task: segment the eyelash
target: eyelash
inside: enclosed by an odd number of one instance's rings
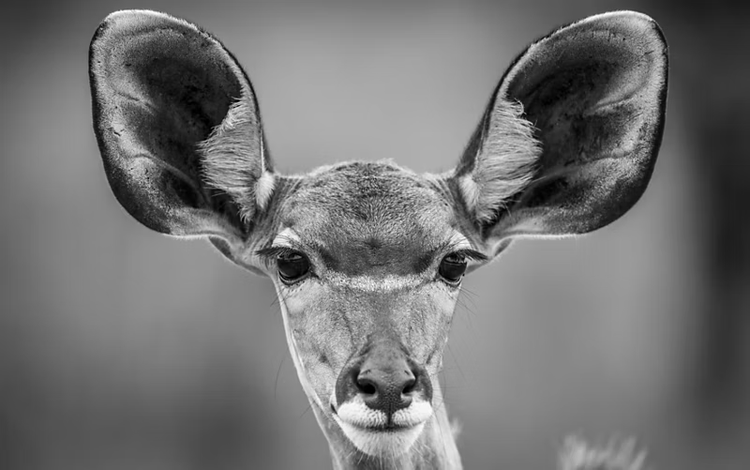
[[[454,254],[462,257],[468,260],[480,262],[483,261],[487,261],[489,258],[482,253],[471,249],[459,249],[450,252],[449,254]]]
[[[290,247],[282,246],[275,246],[261,249],[256,251],[255,254],[260,257],[265,264],[269,265],[276,262],[276,260],[279,256],[284,254],[288,255],[294,253],[300,253],[301,251]]]

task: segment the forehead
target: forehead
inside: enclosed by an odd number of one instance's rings
[[[454,233],[454,212],[438,181],[415,174],[387,163],[355,162],[325,168],[304,178],[282,208],[282,227],[292,229],[300,238],[303,244],[316,250],[329,269],[354,274],[366,271],[370,273],[381,268],[386,272],[410,273],[423,271],[431,261],[433,256],[450,242]]]

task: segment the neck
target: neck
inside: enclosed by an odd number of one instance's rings
[[[348,439],[338,425],[325,414],[314,401],[310,401],[316,418],[328,441],[333,462],[334,470],[402,469],[407,470],[429,469],[452,470],[460,470],[462,465],[440,391],[436,386],[432,403],[439,403],[432,417],[425,426],[424,430],[409,451],[397,457],[375,457],[367,455],[358,450]]]

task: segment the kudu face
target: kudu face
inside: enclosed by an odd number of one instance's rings
[[[189,23],[154,11],[127,11],[111,14],[101,25],[91,43],[90,70],[95,129],[105,169],[115,197],[132,216],[155,231],[178,237],[206,237],[232,262],[273,279],[281,306],[288,343],[301,382],[334,454],[354,455],[355,464],[362,461],[350,448],[367,456],[399,456],[427,433],[429,423],[448,423],[444,413],[435,418],[439,400],[438,374],[463,274],[501,253],[514,238],[574,235],[593,231],[621,217],[640,197],[649,181],[660,143],[665,109],[667,70],[666,43],[653,20],[636,12],[605,13],[560,29],[531,45],[507,70],[456,168],[441,175],[418,175],[389,163],[346,163],[319,169],[305,176],[284,176],[274,172],[266,148],[256,96],[243,70],[217,39]],[[459,458],[421,451],[424,468],[460,466]]]
[[[432,413],[432,390],[438,386],[435,379],[439,371],[462,276],[469,258],[484,259],[461,232],[450,196],[437,178],[423,177],[384,163],[353,163],[328,168],[299,181],[294,193],[277,208],[276,234],[269,248],[260,252],[267,260],[278,293],[290,347],[300,378],[307,393],[331,419],[335,419],[358,448],[369,454],[381,454],[388,449],[409,448]],[[377,431],[386,431],[376,441],[369,436]],[[277,266],[279,255],[289,257]]]

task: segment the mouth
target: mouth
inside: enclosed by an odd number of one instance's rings
[[[384,412],[369,408],[362,402],[356,399],[337,407],[331,402],[333,417],[348,439],[362,452],[370,456],[389,457],[394,457],[407,452],[420,436],[426,423],[431,417],[433,412],[432,407],[427,401],[415,401],[408,407],[397,411],[389,416]]]
[[[396,457],[405,453],[412,447],[419,437],[424,429],[425,423],[411,426],[363,427],[351,424],[334,415],[337,422],[346,436],[354,445],[359,450],[365,454],[377,457]]]

